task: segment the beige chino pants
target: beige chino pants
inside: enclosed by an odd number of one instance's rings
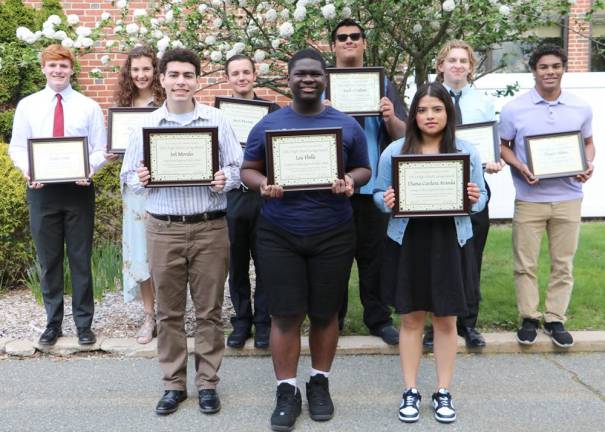
[[[187,374],[187,342],[184,327],[184,319],[188,284],[195,311],[196,324],[195,337],[194,360],[196,371],[196,385],[199,390],[216,388],[219,379],[217,374],[224,354],[224,335],[221,317],[225,282],[229,266],[229,242],[225,218],[190,224],[160,221],[148,215],[146,219],[146,232],[149,262],[156,293],[158,328],[158,338],[157,342],[159,362],[164,375],[163,379],[166,390],[186,390]]]
[[[548,203],[533,203],[516,200],[513,221],[514,276],[517,295],[517,306],[521,318],[541,319],[543,315],[538,311],[539,301],[539,290],[537,277],[538,261],[541,240],[545,231],[548,238],[551,263],[551,271],[545,301],[544,322],[565,322],[573,285],[573,260],[577,249],[581,218],[581,199]]]

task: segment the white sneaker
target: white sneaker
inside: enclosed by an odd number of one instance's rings
[[[451,395],[447,389],[442,388],[432,395],[432,402],[435,413],[434,415],[436,420],[443,423],[450,423],[456,421],[456,414],[454,406]]]
[[[399,408],[399,419],[403,422],[410,423],[418,421],[419,417],[419,412],[421,397],[416,388],[409,388],[404,391],[401,402]]]

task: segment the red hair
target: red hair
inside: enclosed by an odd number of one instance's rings
[[[54,60],[66,60],[70,61],[71,67],[73,68],[75,60],[73,53],[68,49],[58,44],[50,45],[43,50],[41,56],[41,65],[44,66],[47,61]]]

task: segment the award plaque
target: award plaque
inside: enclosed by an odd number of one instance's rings
[[[285,191],[294,190],[307,190],[330,189],[337,178],[344,178],[342,128],[321,128],[317,129],[306,129],[274,130],[266,131],[267,183],[282,186]]]
[[[566,132],[550,134],[534,135],[524,137],[528,168],[537,179],[557,178],[564,177],[573,176],[583,172],[587,169],[584,141],[582,137],[581,131]]]
[[[263,101],[243,99],[227,97],[215,97],[215,107],[221,110],[225,117],[229,120],[238,140],[243,147],[245,147],[249,133],[254,126],[266,115],[271,111],[272,102],[267,101]]]
[[[459,125],[456,126],[456,137],[469,142],[474,145],[480,156],[481,161],[483,165],[489,162],[495,162],[500,160],[500,143],[498,134],[496,121]]]
[[[87,181],[90,174],[89,153],[87,137],[57,137],[55,138],[32,138],[28,139],[28,148],[29,170],[30,182],[49,183],[63,183],[79,181]]]
[[[385,89],[384,68],[380,67],[367,67],[365,68],[327,68],[328,74],[328,84],[326,90],[326,98],[330,100],[333,108],[353,116],[374,116],[381,115],[380,106],[380,100],[385,94]]]
[[[467,194],[467,186],[470,176],[470,157],[468,153],[461,153],[457,154],[411,155],[392,156],[393,185],[395,192],[395,205],[393,209],[393,217],[454,216],[468,215],[470,211],[470,206]]]
[[[117,107],[108,108],[108,134],[107,153],[121,154],[125,153],[127,147],[129,142],[130,136],[134,128],[138,127],[142,124],[142,120],[147,114],[156,110],[156,107],[125,108]]]
[[[143,141],[144,163],[150,172],[150,180],[146,187],[194,186],[210,185],[214,178],[214,173],[219,170],[218,131],[217,126],[207,128],[143,128]]]

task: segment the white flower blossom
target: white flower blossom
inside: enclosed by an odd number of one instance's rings
[[[259,65],[259,73],[261,74],[265,74],[269,73],[270,69],[270,65],[268,64],[264,63]]]
[[[200,14],[204,14],[208,8],[209,7],[205,4],[200,4],[198,7],[198,11]]]
[[[213,22],[213,26],[216,28],[220,28],[223,22],[221,18],[216,18]]]
[[[139,29],[139,33],[140,35],[144,35],[148,33],[148,28],[143,25],[141,25]]]
[[[164,36],[161,30],[158,29],[154,29],[151,34],[152,38],[156,39],[160,39]]]
[[[90,75],[94,77],[98,78],[100,77],[102,73],[101,69],[97,68],[95,68],[90,71]]]
[[[126,26],[126,33],[130,35],[137,33],[139,30],[139,25],[135,23],[131,23]]]
[[[81,48],[82,46],[82,44],[81,39],[76,39],[74,42],[73,47],[77,49]]]
[[[501,5],[499,8],[499,13],[504,16],[508,16],[509,15],[511,11],[509,6],[505,5]]]
[[[81,43],[82,47],[87,48],[92,47],[94,43],[94,42],[91,38],[85,37],[81,39]]]
[[[23,40],[28,44],[32,44],[36,42],[39,38],[36,34],[32,33],[28,35],[27,35],[25,39]]]
[[[61,41],[67,37],[67,35],[65,31],[58,31],[54,33],[53,38],[57,40]]]
[[[83,37],[87,37],[91,35],[92,31],[90,28],[83,26],[79,26],[76,30],[76,34],[79,36]]]
[[[222,58],[222,53],[219,51],[212,51],[210,55],[210,59],[214,62],[220,62]]]
[[[221,0],[212,0],[212,2],[211,3],[214,8],[219,8],[223,5],[223,1]]]
[[[29,34],[33,34],[27,27],[21,26],[16,29],[16,38],[23,41]]]
[[[497,5],[495,4],[499,3],[500,0],[489,0],[489,3],[492,5]]]
[[[104,20],[109,20],[111,17],[110,13],[106,11],[102,13],[100,17],[101,17],[101,20],[106,21]]]
[[[123,29],[124,28],[120,25],[118,25],[113,28],[113,33],[116,34],[120,33]]]
[[[150,21],[151,26],[154,28],[158,27],[159,25],[160,24],[158,19],[156,18],[151,18]]]
[[[105,42],[105,46],[108,48],[110,48],[115,44],[115,40],[108,40]]]
[[[293,17],[295,21],[302,21],[305,19],[307,11],[305,7],[303,6],[298,7],[298,5],[293,14]]]
[[[54,25],[60,25],[61,23],[61,19],[58,15],[52,14],[54,15],[50,15],[46,20]]]
[[[165,51],[168,47],[170,42],[170,38],[167,36],[165,36],[157,42],[157,46],[158,50],[163,51]]]
[[[43,30],[49,28],[54,30],[54,24],[48,20],[44,22],[42,26]]]
[[[439,30],[441,26],[441,23],[439,21],[435,20],[433,21],[431,21],[430,25],[433,30]]]
[[[413,26],[412,31],[415,35],[416,34],[420,33],[423,29],[422,25],[418,23]]]
[[[344,19],[351,17],[352,13],[352,11],[350,7],[349,6],[345,6],[344,8],[343,6],[341,13],[341,17]]]
[[[74,46],[74,42],[71,38],[67,37],[61,41],[61,45],[66,48],[71,48]]]
[[[246,7],[247,5],[247,0],[239,0],[238,3],[240,7]]]
[[[184,44],[179,40],[175,40],[171,42],[172,49],[173,48],[183,48],[184,46]]]
[[[238,42],[234,44],[233,49],[236,53],[237,54],[238,54],[244,51],[245,47],[245,44],[242,42]]]
[[[442,3],[442,7],[445,12],[450,12],[454,10],[456,6],[455,1],[453,0],[447,0]]]
[[[115,6],[120,9],[122,9],[126,7],[127,5],[127,0],[118,0],[117,2],[116,0]]]
[[[279,32],[280,36],[287,39],[288,38],[294,33],[294,29],[293,25],[289,22],[285,22],[279,26]]]
[[[283,9],[280,13],[280,17],[285,20],[289,19],[289,15],[290,13],[288,9]]]
[[[262,63],[265,59],[266,55],[265,51],[258,49],[260,50],[256,50],[254,54],[254,61],[257,63]]]
[[[276,40],[271,41],[271,45],[273,49],[278,49],[280,47],[281,43],[282,42],[278,39],[274,39]]]
[[[47,38],[52,39],[50,38],[54,38],[55,32],[54,28],[50,27],[49,27],[42,29],[42,34]]]
[[[212,35],[208,35],[204,40],[204,43],[207,45],[213,45],[216,41],[216,37]]]
[[[174,14],[172,10],[170,10],[166,12],[164,19],[166,23],[172,22],[174,18]]]
[[[122,26],[123,24],[123,20],[121,19],[119,19],[115,21],[115,24],[118,25]]]
[[[67,23],[68,25],[72,26],[77,25],[80,21],[79,16],[75,14],[71,14],[66,17]]]
[[[321,7],[321,12],[325,19],[334,19],[336,16],[336,10],[334,5],[332,4],[326,4],[325,6]]]
[[[103,55],[100,60],[103,65],[105,65],[109,63],[110,59],[109,55]]]
[[[307,0],[298,0],[296,3],[296,7],[305,7],[310,2]]]
[[[276,10],[271,8],[272,9],[267,10],[267,11],[264,16],[265,20],[269,22],[273,22],[277,20],[277,12]]]
[[[239,54],[233,49],[231,49],[225,53],[225,57],[227,61],[228,60],[235,55]]]
[[[147,12],[146,10],[142,8],[139,8],[134,10],[133,15],[136,18],[147,16]]]

